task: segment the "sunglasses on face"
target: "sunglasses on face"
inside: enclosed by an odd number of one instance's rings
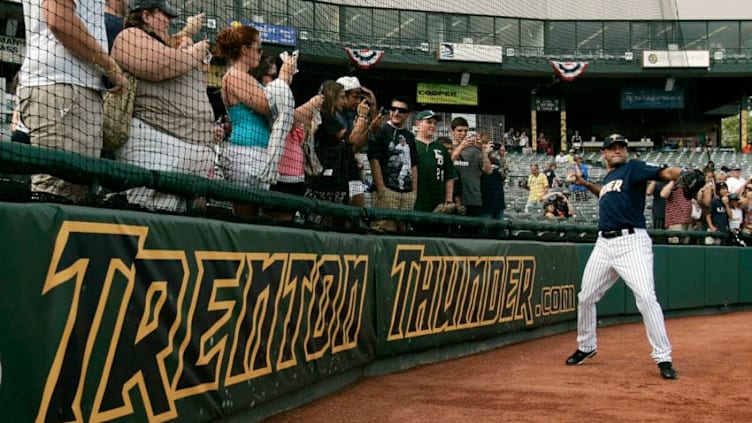
[[[390,109],[392,112],[405,114],[409,112],[409,110],[408,109],[399,107],[391,106]]]

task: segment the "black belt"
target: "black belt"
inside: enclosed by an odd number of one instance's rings
[[[635,233],[635,229],[633,228],[626,228],[624,229],[620,229],[608,231],[602,231],[600,232],[600,236],[604,238],[614,238]]]

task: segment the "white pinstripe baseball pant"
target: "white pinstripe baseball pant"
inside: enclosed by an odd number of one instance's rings
[[[578,296],[578,349],[587,352],[597,349],[596,329],[597,323],[597,303],[613,285],[620,275],[634,294],[637,307],[643,318],[649,342],[652,348],[651,356],[657,362],[671,361],[671,345],[666,332],[662,310],[655,295],[652,242],[646,230],[642,229],[635,229],[635,233],[608,239],[599,236],[587,263],[584,272],[581,290]]]

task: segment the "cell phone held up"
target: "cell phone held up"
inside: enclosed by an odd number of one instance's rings
[[[291,57],[297,59],[299,56],[299,51],[297,50],[291,51],[293,52],[284,51],[279,54],[279,56],[283,64],[287,61],[287,59]],[[298,71],[297,67],[293,73],[297,75]]]
[[[299,54],[299,50],[295,50],[291,52],[285,51],[281,52],[279,56],[282,61],[285,62],[289,57],[298,58]]]

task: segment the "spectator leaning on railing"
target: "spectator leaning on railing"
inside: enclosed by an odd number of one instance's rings
[[[322,173],[312,178],[305,193],[306,197],[333,202],[339,204],[347,204],[349,196],[349,181],[350,171],[355,164],[355,158],[349,145],[345,140],[347,131],[344,125],[337,119],[336,113],[342,110],[346,102],[344,87],[335,81],[327,80],[321,85],[320,92],[325,97],[321,109],[321,122],[315,132],[315,147],[317,155],[323,167]],[[323,224],[323,216],[317,215],[309,215],[309,220],[315,224]],[[332,220],[327,224],[338,227],[344,227],[345,222]],[[366,113],[368,105],[361,103],[358,107],[358,113]]]
[[[444,145],[434,140],[438,117],[432,110],[423,110],[416,115],[417,134],[416,139],[416,147],[418,151],[418,191],[414,209],[418,211],[432,212],[439,204],[450,204],[454,205],[453,198],[455,170],[449,152]]]
[[[26,55],[19,75],[19,112],[21,120],[29,130],[30,141],[32,145],[72,152],[92,157],[100,157],[102,143],[103,102],[101,92],[104,88],[103,74],[111,81],[113,92],[122,92],[127,82],[118,65],[107,53],[102,0],[79,0],[75,2],[63,0],[23,0],[27,44]],[[40,174],[31,176],[32,198],[38,200],[65,200],[79,203],[85,201],[88,195],[88,188],[82,185],[72,184],[55,177]]]
[[[407,211],[412,211],[416,200],[418,181],[417,165],[418,159],[415,138],[412,132],[405,128],[405,123],[410,111],[409,100],[403,96],[396,96],[391,101],[389,108],[389,119],[381,125],[377,132],[372,133],[369,143],[368,156],[375,186],[377,190],[377,198],[375,207],[380,208]],[[399,227],[403,232],[408,228],[393,221],[377,221],[372,224],[372,229],[387,231],[395,231]]]
[[[123,68],[138,79],[130,137],[126,144],[115,152],[116,159],[153,170],[178,172],[207,177],[213,165],[214,121],[211,105],[206,92],[207,81],[205,72],[209,66],[203,62],[208,52],[208,40],[193,44],[186,38],[182,38],[178,46],[168,33],[170,21],[179,13],[165,1],[155,0],[132,0],[131,10],[125,20],[125,29],[118,35],[113,46],[112,55]],[[127,195],[129,202],[149,209],[179,211],[186,210],[186,199],[141,187],[128,190]]]

